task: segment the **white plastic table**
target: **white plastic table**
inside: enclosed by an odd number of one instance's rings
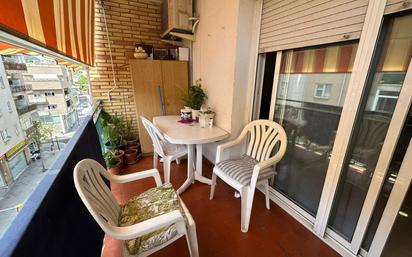
[[[187,179],[177,191],[178,195],[183,192],[196,180],[209,185],[211,184],[211,180],[202,175],[202,145],[222,140],[228,137],[229,133],[222,129],[216,126],[209,128],[201,128],[197,122],[190,123],[190,124],[177,122],[180,120],[180,116],[159,116],[153,118],[153,122],[160,130],[163,134],[166,140],[174,144],[183,144],[187,145],[188,152]],[[196,161],[194,154],[194,145],[196,145]],[[190,164],[195,162],[195,170],[193,169],[193,165]]]

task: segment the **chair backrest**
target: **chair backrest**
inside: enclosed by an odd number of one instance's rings
[[[111,229],[111,226],[118,226],[118,219],[121,208],[103,179],[102,176],[108,179],[110,175],[107,172],[105,168],[96,161],[91,159],[84,159],[77,164],[74,169],[74,182],[78,193],[83,202],[93,217],[99,225],[106,233],[110,233]]]
[[[162,145],[162,141],[165,142],[165,140],[162,133],[160,131],[154,124],[143,116],[140,116],[141,120],[149,135],[153,143],[154,150],[161,156],[164,157],[165,155],[165,153]]]
[[[268,159],[273,156],[276,156],[280,160],[283,156],[286,150],[287,142],[287,137],[285,132],[283,128],[277,123],[273,121],[267,120],[255,120],[246,125],[241,134],[242,138],[243,137],[249,134],[249,142],[248,142],[246,154],[260,162]],[[277,147],[276,153],[272,153],[275,147]]]

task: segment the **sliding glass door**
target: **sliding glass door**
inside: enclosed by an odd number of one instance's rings
[[[387,239],[382,256],[398,257],[407,256],[412,252],[412,219],[412,191],[410,186],[412,175],[411,169],[412,165],[412,108],[409,108],[408,117],[405,122],[387,173],[377,201],[373,213],[365,238],[362,245],[363,249],[370,252],[369,256],[374,256],[374,254],[382,251],[384,245],[383,242]],[[399,194],[399,190],[404,192],[403,196]],[[389,229],[391,232],[389,236]]]
[[[355,42],[305,49],[286,51],[282,53],[282,57],[276,95],[276,104],[274,112],[274,120],[284,127],[288,137],[288,147],[285,155],[277,167],[278,174],[272,185],[275,189],[314,217],[317,211],[333,145],[346,93],[357,48],[357,42]]]
[[[404,242],[411,237],[405,232],[410,226],[412,192],[409,188],[410,181],[403,178],[408,171],[412,181],[412,163],[405,166],[405,160],[412,160],[412,145],[407,152],[412,133],[412,68],[410,63],[412,55],[412,13],[383,16],[383,23],[375,21],[375,36],[373,40],[350,41],[306,48],[279,51],[266,56],[270,56],[262,67],[262,81],[266,80],[266,88],[273,82],[269,117],[283,126],[288,136],[288,144],[285,156],[276,166],[277,175],[271,182],[272,199],[309,227],[313,224],[313,233],[332,240],[344,254],[375,256],[400,256],[411,251],[410,244]],[[267,103],[260,106],[266,110],[257,112],[256,118],[264,118],[267,114]],[[403,197],[399,197],[396,184],[403,190]]]
[[[404,81],[411,57],[412,51],[412,15],[404,16],[386,19],[382,31],[378,47],[367,84],[364,91],[364,96],[361,103],[361,110],[353,127],[352,139],[343,169],[329,220],[329,227],[347,241],[351,242],[360,217],[379,158],[390,126]]]

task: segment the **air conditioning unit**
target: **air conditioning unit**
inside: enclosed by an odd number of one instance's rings
[[[193,31],[192,33],[193,25],[193,20],[192,16],[193,10],[192,0],[163,0],[161,9],[162,29],[162,39],[166,40],[181,41],[181,39],[185,39],[194,40]]]

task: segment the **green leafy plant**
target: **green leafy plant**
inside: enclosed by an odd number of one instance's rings
[[[124,121],[125,126],[124,127],[124,133],[123,133],[125,141],[126,140],[135,140],[136,138],[136,136],[135,136],[132,124],[132,122],[128,120],[125,123]]]
[[[200,110],[200,114],[215,114],[215,112],[211,110],[211,109],[209,106],[208,108],[204,110]]]
[[[125,128],[123,121],[116,115],[113,116],[105,112],[102,112],[102,114],[101,119],[102,117],[103,135],[102,133],[103,140],[106,144],[109,143],[109,145],[113,148],[119,147],[122,144],[123,140],[123,135]]]
[[[107,167],[107,168],[111,168],[115,166],[119,163],[119,160],[112,151],[108,151],[104,153],[103,156],[105,160]]]
[[[184,105],[189,107],[195,110],[199,110],[202,105],[204,104],[206,99],[207,99],[207,95],[206,94],[201,87],[201,79],[198,79],[194,85],[189,88],[188,94],[183,97]]]
[[[32,140],[36,145],[38,149],[40,154],[41,154],[41,149],[43,144],[47,139],[52,138],[52,128],[47,125],[43,122],[36,122],[33,128],[28,135],[28,138]]]

